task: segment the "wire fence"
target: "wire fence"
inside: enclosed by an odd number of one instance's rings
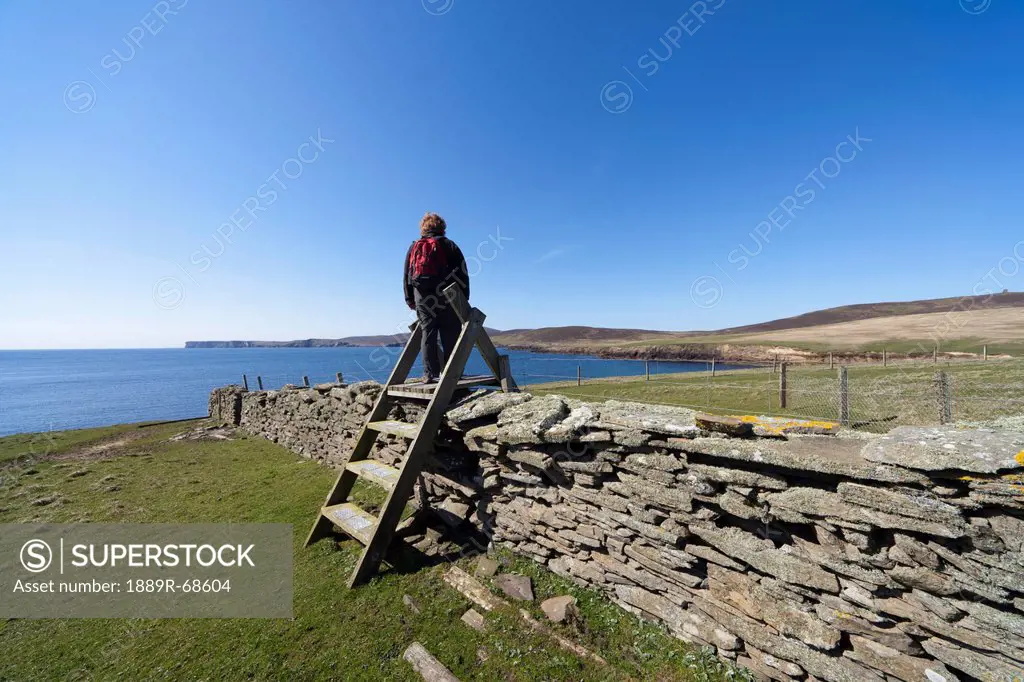
[[[681,372],[660,362],[648,361],[637,375],[613,377],[588,377],[582,364],[576,376],[530,377],[531,389],[541,392],[557,392],[589,400],[617,399],[680,406],[727,414],[751,414],[834,421],[869,430],[886,430],[898,425],[930,425],[969,421],[990,421],[997,418],[1024,415],[1024,360],[992,360],[982,361],[873,363],[831,368],[781,363],[741,369],[721,369],[711,363]]]
[[[679,406],[723,414],[749,414],[833,421],[868,430],[885,430],[900,425],[925,425],[989,421],[1001,417],[1024,416],[1024,360],[994,359],[983,361],[889,361],[841,366],[801,365],[778,362],[761,365],[740,365],[705,362],[618,360],[564,356],[539,357],[516,357],[513,371],[517,383],[539,393],[559,393],[591,401],[615,399]],[[299,386],[335,381],[386,380],[391,369],[368,368],[361,365],[352,372],[330,376],[323,370],[314,375],[248,374],[243,379],[250,390],[277,389],[287,384]]]

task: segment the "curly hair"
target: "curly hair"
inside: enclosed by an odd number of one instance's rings
[[[446,231],[446,223],[444,219],[436,213],[427,212],[421,220],[420,225],[420,230],[421,236],[434,235],[444,235]]]

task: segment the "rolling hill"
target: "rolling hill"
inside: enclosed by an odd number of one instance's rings
[[[985,344],[990,354],[1024,354],[1024,293],[1008,292],[998,295],[850,305],[821,310],[781,319],[715,331],[669,331],[572,326],[504,330],[487,329],[496,343],[507,348],[543,352],[580,353],[611,357],[679,359],[719,359],[737,361],[760,361],[779,355],[791,361],[818,361],[831,351],[846,359],[876,357],[884,348],[894,355],[929,355],[935,347],[944,354],[980,353]],[[399,345],[405,343],[406,334],[346,337],[338,339],[310,339],[284,342],[214,341],[187,342],[185,347],[321,347]]]

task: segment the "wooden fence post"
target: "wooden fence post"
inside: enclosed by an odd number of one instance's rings
[[[711,376],[714,377],[716,376],[716,359],[714,356],[711,361]]]
[[[984,345],[983,348],[983,360],[987,361],[987,345]]]
[[[834,362],[833,353],[829,351],[829,368],[830,370],[834,369]]]
[[[936,346],[933,350],[933,363],[937,363],[937,359],[938,347]]]
[[[243,386],[245,391],[249,390],[248,380],[246,375],[244,373],[243,376]]]
[[[310,381],[308,376],[303,376],[303,384],[306,388],[310,386]]]
[[[883,367],[887,367],[887,351],[884,347],[882,350],[882,357]]]
[[[848,376],[848,371],[846,367],[841,366],[838,372],[839,394],[839,417],[840,423],[844,426],[850,426],[850,421],[849,385]]]
[[[339,384],[343,383],[343,376],[342,372],[337,372],[336,375],[336,380]]]
[[[949,377],[946,372],[942,371],[936,373],[934,380],[936,387],[936,395],[939,412],[939,424],[949,424],[952,420],[952,404]]]
[[[649,360],[645,360],[645,365],[646,381],[650,381],[650,369]]]
[[[264,390],[263,385],[262,377],[258,375],[257,378],[258,387],[260,391]]]
[[[779,367],[779,404],[780,410],[786,409],[788,404],[787,397],[787,362],[782,362]]]
[[[582,376],[581,367],[579,364],[577,367],[577,386],[581,386],[582,380]]]

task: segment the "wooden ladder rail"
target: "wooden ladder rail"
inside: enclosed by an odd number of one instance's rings
[[[418,355],[423,332],[418,323],[412,325],[409,339],[371,411],[306,540],[307,546],[330,534],[338,522],[328,516],[328,508],[343,506],[348,525],[341,526],[344,531],[365,546],[349,581],[349,588],[364,583],[377,571],[397,528],[400,518],[427,456],[433,451],[435,438],[474,347],[478,349],[504,392],[519,391],[511,375],[508,356],[498,354],[483,325],[486,316],[477,309],[469,306],[459,286],[452,284],[443,292],[462,323],[459,337],[418,425],[393,424],[385,421],[392,404],[390,389],[404,383]],[[414,431],[406,453],[397,470],[383,465],[356,467],[351,465],[368,460],[378,435],[385,432],[408,437]],[[367,530],[370,514],[345,503],[359,475],[390,490],[372,529]],[[351,523],[354,517],[361,525],[357,528]]]

